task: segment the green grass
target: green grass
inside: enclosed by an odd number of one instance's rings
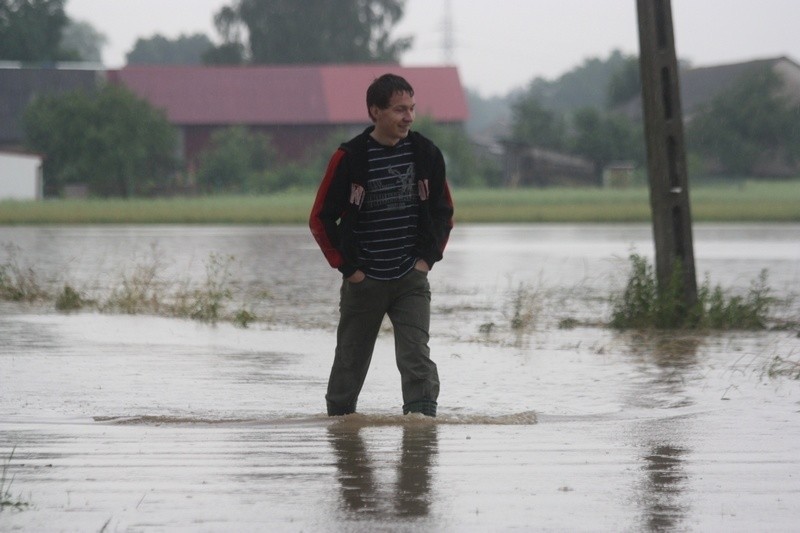
[[[314,198],[314,190],[301,190],[264,196],[215,196],[186,198],[87,200],[64,200],[54,199],[38,202],[0,201],[0,225],[31,224],[131,224],[145,223],[162,224],[305,224]],[[457,223],[596,222],[650,222],[649,192],[643,187],[626,189],[570,188],[526,189],[453,189]],[[699,222],[800,222],[800,180],[785,181],[741,181],[731,184],[696,185],[690,191],[693,220]]]
[[[134,199],[129,200],[115,199],[50,199],[39,202],[0,202],[0,224],[140,224],[203,224],[207,223],[236,224],[298,223],[307,221],[313,197],[313,191],[304,191],[261,196],[215,196],[184,198]]]
[[[573,188],[464,190],[454,191],[458,220],[468,222],[649,222],[651,216],[648,190],[644,187],[626,189]],[[737,221],[792,222],[800,221],[800,180],[760,182],[749,181],[731,185],[700,185],[690,188],[690,198],[693,221],[733,222]]]

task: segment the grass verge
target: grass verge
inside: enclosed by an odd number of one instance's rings
[[[82,200],[54,199],[36,202],[0,201],[0,225],[43,224],[306,224],[316,191],[310,190],[295,190],[264,196],[216,196],[185,198]],[[574,188],[518,189],[457,189],[453,191],[457,223],[606,222],[647,222],[651,219],[648,192],[645,187],[624,189]],[[692,212],[694,221],[719,222],[800,222],[800,180],[783,181],[747,181],[735,183],[693,186],[691,192]]]

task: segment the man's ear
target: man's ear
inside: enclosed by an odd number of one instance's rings
[[[377,120],[377,114],[380,109],[378,105],[373,105],[368,108],[368,112],[372,122],[376,122]]]

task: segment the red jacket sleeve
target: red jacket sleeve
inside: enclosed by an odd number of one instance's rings
[[[343,149],[338,149],[331,158],[319,188],[310,214],[309,225],[311,232],[329,264],[334,268],[341,268],[345,262],[344,258],[339,248],[339,239],[337,224],[347,206],[347,183],[344,183],[343,174],[341,167],[345,153]]]

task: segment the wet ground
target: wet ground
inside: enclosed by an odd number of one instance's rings
[[[337,281],[300,228],[0,228],[0,242],[13,242],[43,277],[103,293],[119,270],[155,246],[166,267],[165,279],[199,270],[209,251],[235,255],[241,292],[270,295],[249,301],[261,319],[247,328],[164,317],[102,314],[90,311],[62,315],[36,305],[0,304],[0,459],[3,465],[1,531],[676,531],[796,531],[800,518],[800,382],[789,375],[770,375],[777,361],[797,361],[800,347],[797,331],[744,332],[689,336],[638,336],[591,325],[559,330],[557,323],[568,316],[584,321],[607,319],[609,290],[624,280],[629,250],[650,251],[645,226],[478,226],[455,231],[446,260],[430,274],[434,293],[433,353],[443,382],[438,419],[399,416],[401,399],[390,331],[381,337],[359,405],[360,414],[339,419],[324,417],[324,390],[331,358]],[[765,267],[780,295],[790,295],[800,280],[800,226],[699,227],[694,238],[699,272],[726,286],[745,286]],[[530,297],[531,325],[521,333],[507,327],[518,295]],[[795,314],[796,304],[787,304],[781,312]]]

